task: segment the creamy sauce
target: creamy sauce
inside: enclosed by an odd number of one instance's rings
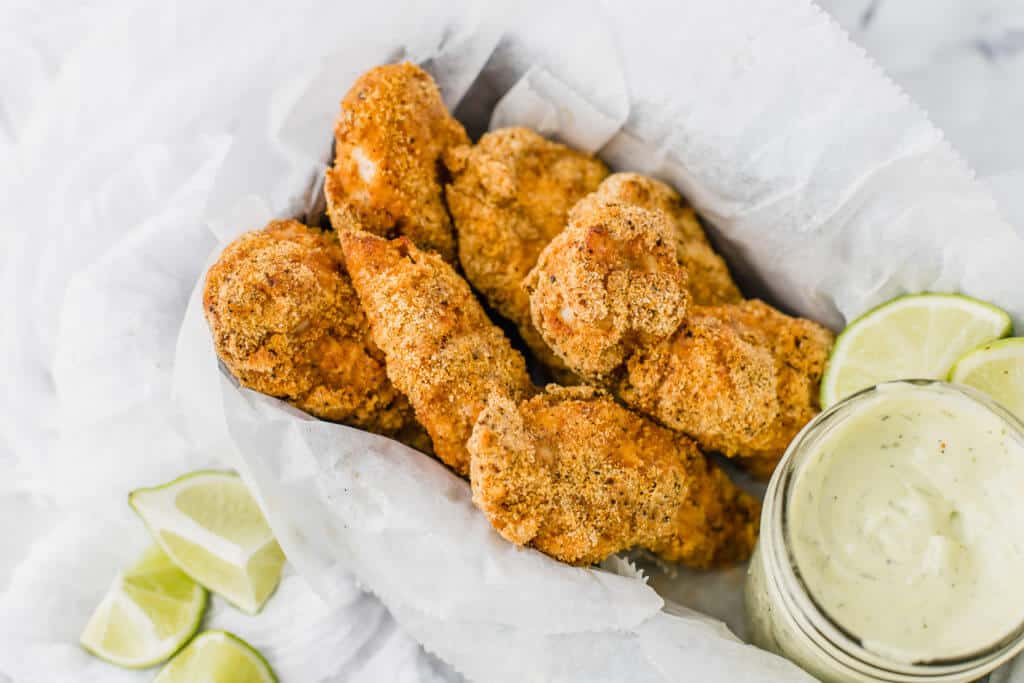
[[[805,587],[824,613],[868,650],[886,658],[908,664],[963,657],[992,647],[1024,623],[1024,446],[1000,418],[976,402],[947,388],[896,383],[884,386],[816,440],[795,475],[787,508],[788,546]]]

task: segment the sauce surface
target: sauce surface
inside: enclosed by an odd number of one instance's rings
[[[981,404],[947,386],[895,383],[882,386],[847,416],[820,435],[794,478],[787,506],[788,543],[797,569],[808,591],[824,613],[871,652],[904,663],[919,663],[963,657],[995,645],[1024,622],[1024,444],[1006,422]]]

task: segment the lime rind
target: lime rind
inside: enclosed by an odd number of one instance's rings
[[[195,680],[194,674],[198,673],[211,683],[255,683],[251,677],[241,678],[232,677],[233,670],[227,677],[219,676],[220,671],[210,670],[193,671],[189,657],[202,656],[202,648],[209,646],[220,648],[232,648],[231,653],[225,652],[224,656],[239,654],[243,655],[261,678],[261,683],[279,683],[276,675],[266,659],[258,650],[243,639],[229,632],[221,630],[209,630],[199,634],[160,671],[153,683],[182,683]]]
[[[269,663],[259,650],[240,637],[227,631],[219,630],[212,630],[209,632],[220,634],[233,641],[256,659],[268,677],[268,683],[278,683],[277,677]]]
[[[1001,404],[1020,420],[1024,422],[1024,337],[1012,337],[985,343],[963,355],[952,367],[948,377],[949,381],[969,386],[984,392]]]
[[[988,357],[996,354],[1007,357],[1019,357],[1024,359],[1024,337],[1006,337],[984,343],[967,352],[954,364],[949,373],[948,378],[949,382],[958,382],[960,377],[964,376]]]
[[[118,574],[107,593],[90,618],[79,641],[84,650],[100,659],[123,668],[132,669],[145,669],[166,661],[186,646],[199,629],[208,603],[208,593],[203,587],[193,581],[182,571],[173,565],[157,545],[148,549],[131,568]],[[126,605],[136,621],[146,620],[156,637],[160,628],[151,618],[151,613],[146,611],[132,596],[141,597],[152,607],[155,602],[168,609],[187,614],[191,611],[191,618],[179,629],[159,638],[146,653],[135,657],[123,657],[104,646],[103,639],[113,627],[130,628],[130,624],[115,624],[116,615],[111,614],[115,607],[125,610]],[[191,584],[190,596],[174,597],[182,591],[169,593],[160,590],[159,581],[142,579],[150,574],[159,574],[182,587],[187,583]],[[156,564],[154,554],[163,555],[163,563]],[[171,572],[179,573],[180,577],[168,576]],[[131,629],[136,635],[139,629]]]
[[[1012,334],[1012,320],[1006,312],[991,304],[960,294],[925,293],[904,295],[874,307],[852,321],[837,338],[822,378],[819,397],[822,407],[826,408],[855,391],[884,381],[902,379],[944,379],[960,350],[955,347],[971,329],[961,328],[958,337],[951,339],[929,334],[936,321],[933,313],[944,309],[961,312],[965,317],[988,322],[987,339],[977,339],[962,345],[970,347]],[[908,330],[914,334],[894,334],[885,353],[856,362],[849,350],[855,347],[863,335],[884,327],[886,318],[893,318],[908,310],[926,312],[929,330]],[[924,371],[899,368],[894,373],[891,365],[913,366],[916,358],[930,355],[949,355],[948,364],[940,369],[929,369]],[[860,382],[851,387],[839,387],[841,372],[854,367],[860,374]],[[915,339],[926,346],[922,348],[906,343]],[[892,349],[891,346],[900,344],[900,348]]]
[[[139,489],[129,494],[129,503],[145,524],[151,535],[183,572],[236,607],[250,614],[258,613],[277,587],[285,558],[257,504],[236,474],[219,470],[199,470],[178,477],[162,485]],[[181,509],[177,501],[179,493],[186,492],[190,486],[203,487],[216,486],[218,481],[227,486],[240,486],[245,497],[251,499],[239,508],[248,515],[257,514],[264,531],[259,538],[248,528],[241,534],[244,545],[211,530],[210,526],[222,531],[228,528],[209,523],[205,526]],[[241,521],[251,525],[252,519]]]

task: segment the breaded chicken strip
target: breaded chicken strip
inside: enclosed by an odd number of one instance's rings
[[[582,565],[597,563],[612,553],[635,547],[647,548],[666,560],[703,568],[733,564],[747,559],[756,540],[760,504],[733,485],[723,472],[710,465],[691,440],[623,408],[602,392],[588,387],[564,388],[549,384],[546,392],[518,404],[506,397],[495,397],[480,415],[468,446],[472,455],[471,476],[474,503],[485,512],[497,531],[512,543],[531,546],[559,560]]]
[[[604,180],[596,192],[580,203],[621,203],[649,209],[659,209],[669,215],[675,227],[677,256],[689,274],[689,286],[694,303],[701,305],[709,305],[740,302],[742,295],[734,282],[724,261],[712,248],[692,208],[686,205],[678,193],[662,182],[636,173],[615,173]]]
[[[717,451],[729,456],[759,455],[766,435],[773,432],[780,417],[779,383],[775,361],[764,339],[753,330],[720,318],[714,309],[693,307],[686,321],[669,340],[637,351],[628,361],[620,377],[611,387],[624,403],[671,428],[692,436],[704,450]]]
[[[385,372],[384,354],[371,342],[368,323],[345,269],[341,249],[334,236],[288,220],[271,222],[265,229],[246,233],[227,246],[207,275],[204,293],[204,309],[218,356],[242,386],[282,399],[315,416],[402,439],[419,448],[429,450],[429,440],[416,423],[409,402],[392,385]]]
[[[465,446],[478,415],[492,394],[501,394],[518,401],[533,391],[523,357],[486,315],[465,281],[440,256],[417,249],[406,237],[388,241],[364,232],[345,232],[340,237],[350,275],[368,317],[374,341],[386,354],[388,374],[395,386],[409,398],[419,420],[431,436],[437,456],[462,476],[469,473],[469,454]]]
[[[435,83],[425,71],[409,63],[378,66],[361,75],[344,98],[335,129],[336,155],[334,167],[326,172],[324,188],[330,220],[336,230],[362,229],[388,237],[405,235],[421,248],[435,251],[451,263],[455,257],[455,240],[443,197],[441,157],[451,147],[468,144],[468,138],[463,128],[447,111]]]
[[[758,301],[688,307],[679,293],[681,267],[667,242],[666,213],[631,205],[599,202],[591,196],[572,209],[567,227],[542,252],[528,281],[532,318],[540,334],[570,369],[609,389],[628,406],[694,438],[703,449],[751,459],[749,467],[762,476],[773,467],[791,438],[817,412],[816,391],[833,337],[825,329],[809,321],[790,318]]]
[[[540,338],[530,320],[529,299],[521,284],[545,245],[564,228],[569,210],[578,200],[596,189],[609,170],[599,160],[548,140],[526,128],[509,128],[488,133],[474,146],[453,149],[444,159],[454,178],[447,188],[447,200],[458,232],[459,258],[466,277],[496,311],[516,324],[525,342],[542,363],[555,368],[563,367]]]
[[[788,316],[759,300],[749,300],[738,304],[708,308],[706,312],[724,322],[753,331],[762,338],[762,346],[771,352],[775,364],[779,413],[770,430],[761,434],[751,449],[747,450],[742,464],[758,477],[766,478],[770,475],[785,449],[801,428],[820,412],[819,387],[826,362],[834,342],[834,335],[827,329],[813,321]]]
[[[693,436],[704,449],[739,457],[739,463],[758,478],[768,478],[792,439],[819,411],[818,392],[823,369],[834,340],[831,331],[811,321],[787,316],[757,299],[711,307],[693,307],[685,323],[670,340],[633,355],[614,390],[625,403],[671,427]]]
[[[568,227],[553,239],[524,283],[532,298],[536,327],[544,341],[571,368],[585,378],[599,381],[620,366],[635,350],[654,345],[671,335],[683,321],[688,305],[687,274],[676,258],[673,224],[665,213],[627,205],[580,202],[571,212]]]

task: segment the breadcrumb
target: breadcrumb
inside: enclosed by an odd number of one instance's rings
[[[648,209],[665,211],[675,226],[677,256],[689,275],[689,286],[694,303],[698,305],[712,305],[726,303],[736,303],[742,300],[742,296],[731,276],[725,262],[713,249],[692,208],[686,205],[680,195],[667,185],[657,180],[635,173],[616,173],[607,177],[593,194],[580,203],[621,203]]]
[[[761,338],[761,345],[771,353],[775,366],[779,414],[771,429],[764,433],[743,454],[742,464],[758,477],[767,478],[783,454],[788,445],[804,425],[820,412],[819,393],[821,378],[834,341],[834,334],[826,328],[810,320],[789,316],[759,300],[748,300],[742,303],[709,308],[707,312],[723,321],[755,331]]]
[[[454,178],[447,188],[447,199],[457,230],[460,263],[470,283],[498,313],[515,323],[528,347],[541,362],[550,367],[564,370],[564,365],[549,349],[531,323],[528,296],[523,287],[523,280],[546,244],[566,226],[568,210],[580,199],[596,189],[609,170],[599,160],[548,140],[526,128],[509,128],[486,133],[476,145],[451,149],[444,159]]]
[[[524,284],[530,295],[532,319],[542,338],[567,365],[587,379],[600,380],[620,366],[635,350],[659,343],[673,333],[684,319],[689,301],[686,270],[677,262],[672,225],[666,214],[633,206],[582,202],[572,210],[568,226],[548,244]]]
[[[704,450],[717,451],[730,457],[750,453],[779,418],[778,383],[773,356],[756,333],[723,321],[703,307],[694,307],[686,321],[672,337],[659,344],[643,349],[630,358],[620,379],[613,389],[623,402],[667,426],[692,436]]]
[[[421,248],[436,252],[451,263],[455,258],[455,239],[450,218],[444,203],[441,157],[450,148],[470,142],[463,128],[447,111],[435,83],[425,71],[409,63],[379,66],[368,71],[358,79],[344,98],[335,129],[336,155],[334,166],[326,172],[324,189],[330,220],[336,230],[362,229],[385,237],[406,236]]]
[[[387,373],[396,387],[409,397],[418,419],[433,439],[434,450],[440,459],[462,475],[469,473],[469,454],[465,446],[477,416],[493,393],[520,400],[534,391],[522,356],[486,315],[465,281],[438,255],[422,251],[405,237],[390,241],[365,233],[347,232],[340,235],[348,269],[368,317],[374,340],[387,357]]]
[[[820,380],[835,337],[829,330],[812,321],[788,316],[757,299],[734,304],[695,308],[673,339],[632,356],[621,381],[614,389],[624,402],[668,426],[694,436],[702,448],[734,457],[757,478],[768,478],[797,432],[820,411],[818,396]]]
[[[612,553],[635,547],[647,548],[664,559],[702,568],[730,565],[747,559],[755,543],[759,519],[759,503],[733,485],[723,472],[710,465],[691,440],[624,409],[603,392],[587,387],[565,388],[550,384],[544,393],[520,403],[497,395],[479,416],[468,446],[472,455],[471,478],[474,503],[485,512],[497,531],[512,543],[531,546],[561,561],[582,565],[597,563]]]
[[[207,275],[204,293],[204,309],[218,356],[242,386],[282,399],[315,416],[402,439],[423,450],[429,450],[429,441],[416,423],[410,405],[386,377],[384,354],[371,342],[368,324],[347,274],[339,244],[334,236],[286,219],[272,222],[264,229],[246,233],[227,246]]]

